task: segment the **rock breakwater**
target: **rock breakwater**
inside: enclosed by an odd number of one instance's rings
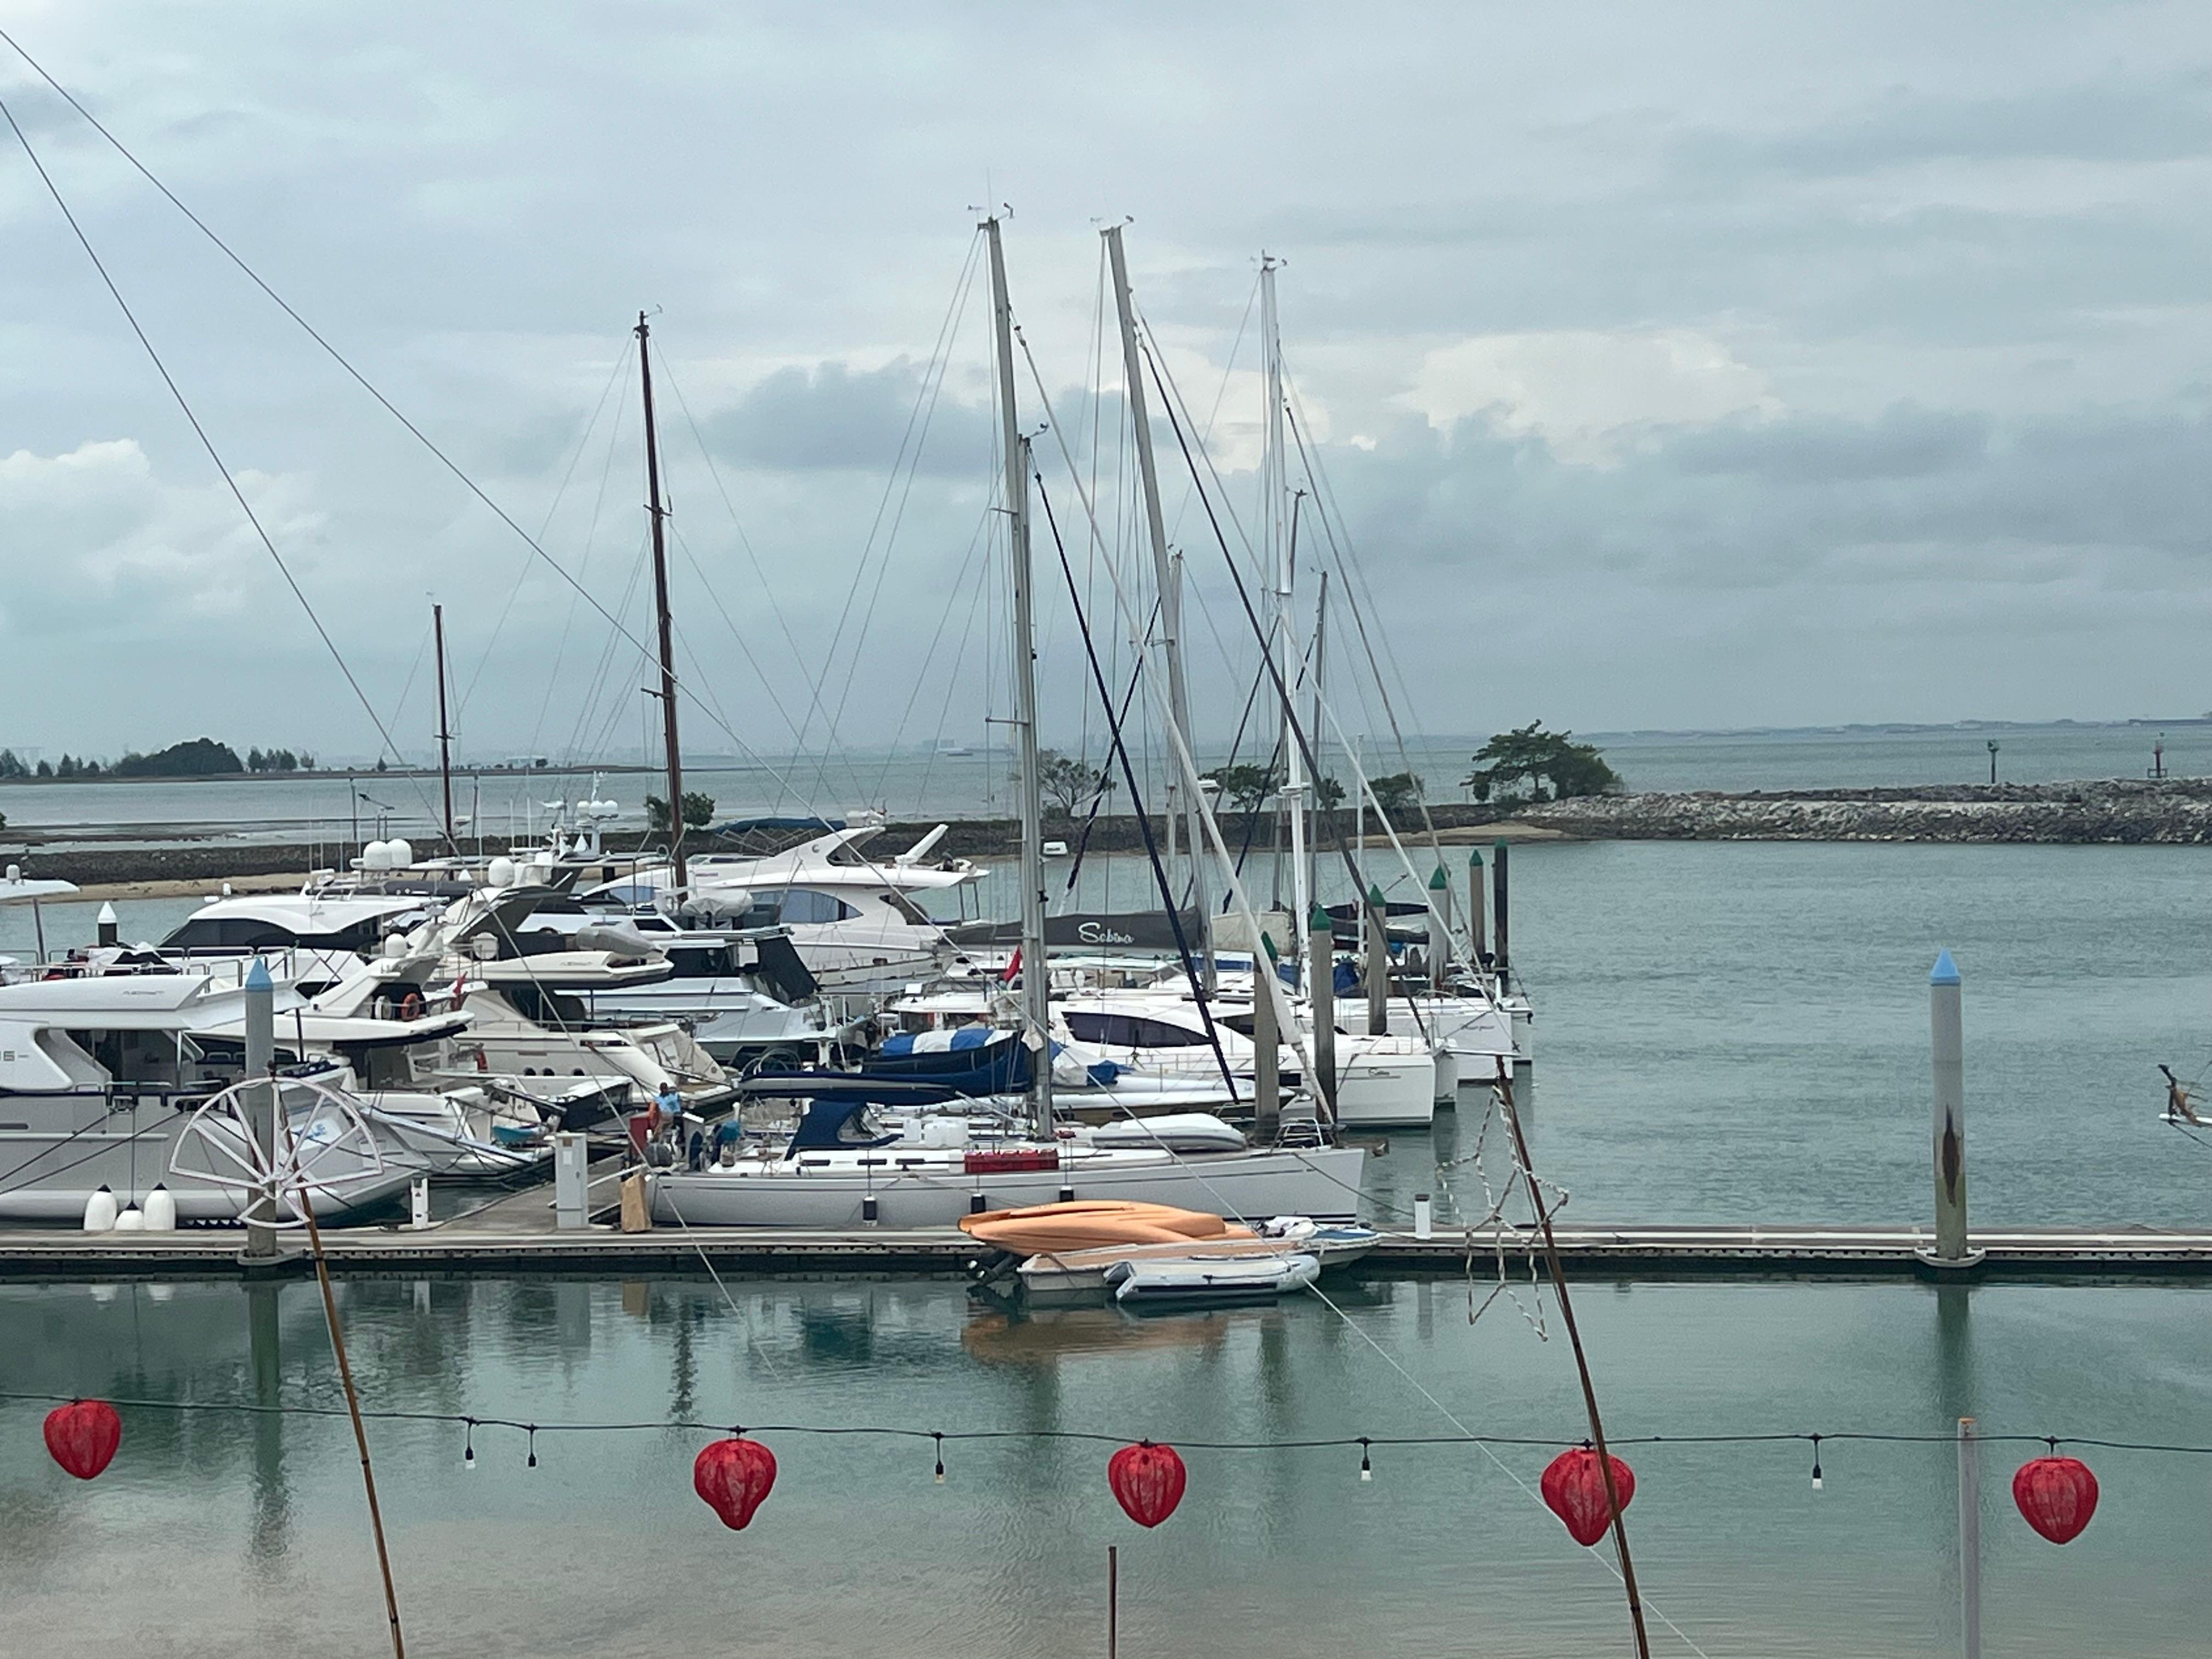
[[[1545,803],[1516,814],[1516,821],[1582,838],[2049,843],[2053,844],[2191,844],[2212,842],[2212,779],[2092,781],[2030,785],[1970,785],[1741,793],[1698,792],[1625,794]]]

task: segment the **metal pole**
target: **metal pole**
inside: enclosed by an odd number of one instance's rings
[[[249,1129],[262,1169],[272,1176],[278,1165],[276,1086],[274,1079],[274,1030],[273,981],[264,960],[257,955],[244,981],[244,1095]],[[245,1254],[251,1258],[269,1258],[276,1254],[276,1201],[272,1185],[253,1199],[246,1212],[247,1237]]]
[[[1161,649],[1168,661],[1170,714],[1188,747],[1195,745],[1180,642],[1182,605],[1179,568],[1170,560],[1131,296],[1120,225],[1103,229],[1115,288],[1123,351],[1127,398],[1133,424],[1160,609],[1158,629]],[[1205,845],[1200,805],[1193,791],[1184,792],[1190,865],[1189,890],[1210,927],[1210,906],[1200,899],[1200,866]],[[1203,956],[1200,991],[1210,995],[1216,981],[1210,937]]]
[[[1286,515],[1284,504],[1288,489],[1283,435],[1283,399],[1274,275],[1278,263],[1263,252],[1260,278],[1264,357],[1263,386],[1267,404],[1267,447],[1263,478],[1267,494],[1262,519],[1274,557],[1274,646],[1283,691],[1278,726],[1285,757],[1285,781],[1279,796],[1289,826],[1292,887],[1291,914],[1303,916],[1310,897],[1305,847],[1308,784],[1303,748],[1294,734],[1291,700],[1300,674],[1294,615],[1298,499],[1291,496]],[[1279,869],[1283,848],[1278,842],[1275,862]]]
[[[443,830],[449,853],[458,857],[459,850],[455,838],[453,804],[446,653],[442,625],[442,605],[434,604],[434,626],[439,710],[440,766],[443,803]]]
[[[1963,1085],[1961,975],[1947,950],[1941,952],[1929,976],[1933,1070],[1936,1213],[1936,1261],[1959,1265],[1969,1260]]]
[[[1024,1042],[1031,1057],[1032,1110],[1039,1134],[1048,1137],[1054,1133],[1050,1042],[1050,976],[1044,936],[1046,907],[1042,839],[1042,791],[1036,726],[1028,493],[1030,462],[1028,441],[1019,434],[1014,387],[1011,305],[1006,285],[999,219],[984,221],[989,255],[1004,453],[1004,495],[1010,532],[1012,593],[1012,686],[1018,740],[1018,806],[1021,825],[1021,934]]]
[[[1963,1416],[1958,1424],[1959,1552],[1962,1653],[1965,1659],[1981,1659],[1979,1495],[1979,1460],[1976,1419]]]
[[[1369,1035],[1385,1036],[1388,1030],[1388,1002],[1389,988],[1389,961],[1386,904],[1378,885],[1370,885],[1365,904],[1365,975]]]
[[[1313,1091],[1332,1121],[1336,1114],[1336,1085],[1334,923],[1326,911],[1316,902],[1308,915],[1308,994],[1314,1030],[1313,1059],[1316,1073]]]
[[[1469,940],[1474,964],[1479,969],[1487,951],[1484,863],[1479,848],[1471,848],[1469,857]]]
[[[670,834],[671,879],[676,888],[686,883],[686,863],[683,843],[685,829],[675,668],[665,538],[665,511],[662,503],[650,371],[649,328],[642,311],[635,331],[639,339],[647,477],[658,627],[658,640]]]

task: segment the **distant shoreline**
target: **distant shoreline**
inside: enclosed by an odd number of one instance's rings
[[[2174,778],[2160,780],[2100,780],[2039,784],[1961,785],[1737,792],[1668,792],[1584,798],[1534,805],[1516,814],[1516,821],[1581,839],[2022,843],[2068,845],[2199,844],[2212,842],[2212,779]]]

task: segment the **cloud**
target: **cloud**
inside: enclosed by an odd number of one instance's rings
[[[748,467],[800,471],[856,470],[884,475],[902,455],[931,472],[971,472],[992,441],[993,416],[956,386],[936,386],[922,364],[902,357],[875,369],[859,369],[840,361],[779,368],[745,391],[736,403],[703,419],[703,428],[714,450]]]
[[[1555,455],[1595,465],[1613,461],[1628,430],[1649,426],[1701,423],[1745,411],[1776,409],[1765,378],[1711,337],[1686,331],[1626,333],[1590,331],[1552,331],[1473,337],[1429,351],[1401,401],[1441,428],[1478,413],[1507,433],[1541,434]]]

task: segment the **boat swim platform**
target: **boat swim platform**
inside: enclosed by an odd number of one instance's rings
[[[343,1278],[538,1274],[619,1279],[723,1273],[789,1278],[962,1278],[988,1250],[955,1230],[696,1228],[662,1226],[627,1235],[604,1223],[564,1231],[555,1227],[550,1189],[540,1187],[422,1229],[397,1226],[325,1229],[322,1241],[332,1273]],[[2212,1233],[2140,1226],[2008,1228],[1974,1234],[1975,1260],[1964,1268],[1931,1263],[1933,1227],[1677,1224],[1558,1227],[1557,1243],[1569,1281],[1917,1278],[1938,1283],[2212,1277]],[[312,1273],[303,1231],[282,1231],[275,1257],[248,1260],[241,1226],[188,1226],[171,1234],[88,1234],[75,1230],[0,1229],[0,1280],[242,1279]],[[1375,1279],[1494,1278],[1497,1249],[1490,1235],[1440,1227],[1428,1240],[1394,1231],[1349,1272]],[[1528,1273],[1534,1246],[1524,1238],[1506,1243],[1509,1271]]]

